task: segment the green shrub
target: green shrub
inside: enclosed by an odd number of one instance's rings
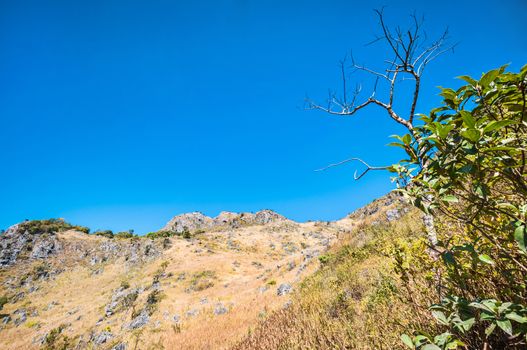
[[[48,350],[65,350],[71,348],[71,342],[69,338],[63,334],[62,335],[63,330],[67,328],[67,325],[63,324],[53,329],[45,336],[44,340],[43,349]]]
[[[527,344],[527,300],[525,275],[527,271],[527,173],[526,159],[527,149],[527,65],[518,73],[505,72],[506,66],[486,72],[478,81],[466,75],[459,78],[467,83],[456,90],[441,88],[442,105],[421,117],[423,125],[415,128],[412,135],[408,134],[398,138],[400,142],[394,145],[404,148],[410,159],[404,160],[392,168],[398,175],[399,184],[411,184],[400,189],[418,208],[434,216],[439,240],[434,248],[440,259],[423,264],[422,268],[432,271],[440,302],[430,306],[430,312],[437,322],[449,331],[432,337],[418,330],[415,337],[405,336],[405,343],[419,349],[431,345],[453,348],[462,343],[468,348],[525,348]],[[396,268],[412,289],[416,274],[415,267],[408,263],[408,259],[422,259],[419,252],[397,256]]]
[[[318,258],[321,264],[324,265],[328,263],[330,261],[331,257],[329,254],[324,254],[326,255],[320,255]]]
[[[114,238],[114,234],[112,230],[100,230],[93,233],[97,236],[100,236],[108,238]]]
[[[192,236],[190,232],[186,226],[183,231],[180,235],[185,239],[190,239]]]
[[[0,310],[2,310],[4,305],[8,303],[9,301],[7,296],[1,296],[0,299]]]
[[[128,231],[121,231],[123,232],[119,232],[114,235],[115,238],[126,239],[137,237],[134,234]]]
[[[54,233],[68,230],[73,229],[76,227],[67,222],[62,219],[48,219],[46,220],[37,220],[27,221],[20,224],[20,227],[23,231],[27,231],[31,234],[39,234]]]
[[[201,291],[209,288],[214,286],[214,281],[216,278],[216,272],[209,270],[205,270],[193,274],[190,281],[190,285],[187,291]]]
[[[90,228],[83,226],[74,226],[73,229],[77,231],[82,232],[86,234],[89,234],[90,232]]]
[[[165,231],[161,230],[161,231],[150,232],[146,234],[146,237],[152,239],[162,238],[166,238],[171,237],[175,235],[175,233],[171,231]]]

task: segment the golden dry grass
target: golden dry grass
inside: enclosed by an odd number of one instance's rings
[[[278,311],[259,323],[252,333],[234,347],[234,350],[259,349],[404,349],[399,335],[412,327],[416,314],[420,317],[425,317],[422,311],[413,309],[410,303],[404,300],[405,294],[404,287],[392,267],[393,260],[387,254],[391,246],[398,241],[409,241],[419,238],[421,230],[419,215],[415,210],[411,210],[401,218],[391,223],[386,220],[386,211],[397,206],[397,203],[372,203],[379,206],[379,210],[364,216],[358,213],[337,223],[352,226],[352,233],[341,237],[333,246],[328,255],[328,262],[319,270],[305,279],[293,297],[293,304],[287,309]]]
[[[325,251],[325,239],[334,240],[341,228],[334,225],[319,227],[314,223],[278,223],[256,226],[202,233],[190,241],[179,238],[171,238],[171,246],[155,259],[147,259],[134,266],[119,258],[97,263],[92,266],[89,262],[90,256],[82,257],[78,246],[93,252],[110,239],[70,231],[58,234],[65,248],[61,254],[46,261],[50,266],[65,270],[49,280],[34,282],[38,290],[29,294],[22,286],[18,289],[26,293],[22,299],[5,305],[1,313],[12,315],[15,310],[24,308],[29,311],[27,321],[17,327],[11,322],[0,329],[0,349],[37,349],[41,338],[60,325],[66,326],[59,337],[68,336],[70,347],[91,348],[90,337],[105,330],[111,332],[115,338],[99,347],[105,349],[123,341],[132,349],[216,349],[227,348],[242,339],[259,320],[285,304],[289,296],[276,296],[276,288],[282,283],[296,284],[318,267],[317,258],[305,259],[305,251]],[[110,302],[112,294],[123,284],[143,289],[132,307],[105,318],[105,306]],[[132,319],[132,315],[146,305],[147,297],[153,289],[152,284],[155,275],[159,275],[160,299],[156,304],[148,325],[130,332],[125,326]],[[30,272],[34,265],[43,263],[38,261],[14,266],[1,272],[0,281],[4,282],[11,277]],[[214,309],[220,303],[229,310],[226,314],[214,315]],[[0,295],[13,295],[14,291],[1,282]],[[197,310],[197,316],[187,315],[188,310]],[[176,314],[180,319],[179,324],[173,321]],[[305,263],[307,267],[299,272],[299,267]],[[295,263],[294,269],[289,268],[288,263]],[[268,290],[261,292],[259,288],[267,286]],[[272,279],[277,285],[268,284]],[[58,304],[51,307],[52,301]]]

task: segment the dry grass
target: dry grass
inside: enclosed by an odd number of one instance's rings
[[[39,347],[39,340],[61,325],[65,327],[57,336],[62,340],[68,336],[70,347],[91,348],[90,337],[105,330],[115,335],[112,340],[102,345],[102,350],[122,341],[131,349],[215,349],[226,348],[240,341],[261,318],[282,307],[290,298],[276,295],[276,288],[282,283],[296,284],[319,267],[317,259],[306,260],[302,246],[311,251],[318,250],[322,253],[326,249],[324,239],[334,240],[339,230],[336,226],[318,227],[313,223],[301,224],[276,224],[202,233],[192,240],[171,237],[171,247],[164,251],[161,256],[132,265],[119,258],[110,258],[93,266],[89,263],[91,255],[84,257],[78,249],[95,252],[108,238],[91,236],[70,231],[61,233],[59,237],[65,248],[62,254],[46,260],[52,267],[63,271],[49,280],[33,282],[39,289],[29,294],[25,287],[7,288],[4,282],[0,284],[0,294],[13,295],[21,291],[27,293],[20,300],[6,304],[1,313],[13,315],[14,310],[23,308],[29,310],[26,322],[16,327],[11,321],[0,330],[0,349],[35,349]],[[105,318],[105,307],[110,301],[114,292],[121,286],[142,290],[131,307]],[[126,324],[147,305],[148,295],[152,293],[154,278],[157,274],[160,291],[148,325],[133,331],[126,330]],[[0,272],[1,282],[31,271],[38,262],[18,265]],[[213,312],[219,303],[229,311],[218,316]],[[267,286],[268,280],[275,280],[277,285]],[[297,264],[292,270],[287,267],[290,262]],[[302,263],[306,263],[305,269],[298,271]],[[126,245],[126,240],[114,240]],[[269,289],[263,292],[259,289],[265,286]],[[195,316],[186,313],[196,310]],[[173,320],[177,314],[179,322]],[[29,315],[36,310],[35,316]]]
[[[412,329],[417,316],[422,317],[429,317],[424,311],[413,309],[405,298],[407,294],[403,285],[393,271],[392,260],[387,254],[393,243],[399,241],[410,241],[420,237],[421,227],[418,213],[412,210],[400,219],[391,223],[385,220],[385,211],[392,208],[397,204],[391,204],[364,218],[356,215],[339,223],[352,226],[352,234],[341,237],[331,250],[324,267],[301,283],[301,287],[294,296],[292,307],[275,312],[267,319],[261,322],[256,329],[233,349],[239,350],[254,349],[393,349],[404,348],[399,336],[408,329]]]

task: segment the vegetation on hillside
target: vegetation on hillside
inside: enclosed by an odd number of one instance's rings
[[[350,242],[321,258],[322,269],[304,282],[292,306],[273,315],[252,332],[239,348],[327,349],[342,348],[377,349],[381,348],[444,349],[518,349],[527,347],[527,317],[526,282],[527,252],[526,243],[527,179],[526,169],[527,133],[526,109],[527,99],[527,65],[518,73],[505,72],[505,67],[490,71],[477,80],[465,76],[460,78],[468,83],[456,90],[442,88],[443,104],[428,115],[421,116],[422,124],[411,133],[397,138],[399,142],[393,145],[404,148],[409,158],[389,168],[396,173],[400,192],[424,213],[414,211],[397,222],[388,226],[376,225],[354,229]],[[425,227],[416,219],[421,215],[434,214],[438,240],[434,246],[423,233]],[[356,237],[364,237],[366,232],[366,241],[357,242]]]
[[[21,231],[26,231],[32,234],[46,234],[60,232],[68,230],[76,230],[88,234],[91,230],[88,228],[83,226],[73,225],[69,223],[62,219],[49,219],[45,220],[38,220],[26,221],[19,224]]]
[[[440,219],[437,225],[440,239],[432,249],[441,259],[428,266],[434,273],[434,281],[439,301],[430,308],[433,315],[446,331],[435,337],[421,333],[414,337],[402,336],[409,346],[419,348],[429,344],[444,348],[454,348],[458,345],[474,348],[522,348],[527,346],[527,296],[525,276],[527,269],[526,229],[527,195],[527,172],[526,163],[527,141],[526,99],[527,89],[527,65],[518,73],[505,72],[505,66],[485,73],[479,81],[467,76],[459,77],[468,83],[456,90],[442,88],[443,104],[426,116],[422,116],[423,125],[415,129],[413,134],[400,137],[398,146],[404,148],[409,158],[392,169],[397,172],[402,192],[412,200],[414,204],[425,212],[430,212]],[[402,274],[411,274],[401,263],[399,267]]]
[[[376,218],[368,218],[328,252],[320,257],[321,266],[319,270],[301,283],[289,306],[271,315],[247,336],[235,349],[345,349],[349,348],[390,349],[401,347],[400,334],[409,328],[417,327],[421,323],[413,317],[416,313],[415,307],[408,302],[410,295],[408,287],[398,275],[391,255],[403,246],[414,249],[422,249],[424,245],[418,211],[414,209],[397,221],[387,222]],[[431,300],[425,295],[420,295],[420,303],[426,304]],[[418,311],[420,319],[432,319],[424,312]]]

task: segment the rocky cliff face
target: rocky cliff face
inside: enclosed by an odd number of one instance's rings
[[[239,228],[243,226],[260,225],[265,225],[274,222],[284,222],[288,220],[285,217],[271,210],[263,210],[256,213],[236,213],[224,211],[214,218],[209,217],[199,212],[195,212],[178,215],[171,219],[161,230],[162,231],[181,233],[187,230],[191,232],[214,229],[229,228]]]
[[[19,258],[24,259],[45,259],[51,255],[55,254],[61,250],[61,244],[57,239],[55,233],[46,233],[38,232],[31,234],[25,224],[22,223],[14,225],[7,229],[5,233],[0,236],[0,267],[7,267],[15,264]]]

